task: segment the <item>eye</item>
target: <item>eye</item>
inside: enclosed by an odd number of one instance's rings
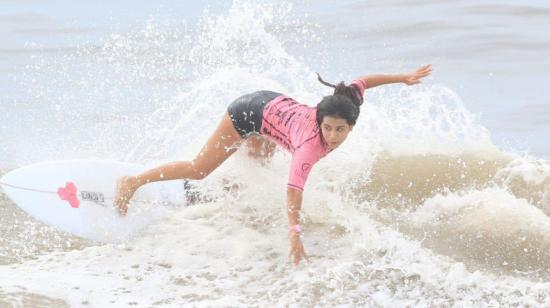
[[[343,132],[344,130],[344,128],[342,127],[338,127],[337,130],[339,132]]]

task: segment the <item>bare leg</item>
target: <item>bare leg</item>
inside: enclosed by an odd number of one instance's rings
[[[246,144],[248,148],[248,156],[259,160],[263,165],[266,161],[266,160],[272,157],[274,153],[275,147],[276,149],[276,144],[270,141],[259,135],[252,135],[246,139]]]
[[[226,112],[221,122],[193,161],[182,161],[169,163],[149,170],[137,176],[129,176],[119,179],[117,193],[115,200],[116,205],[122,214],[126,214],[129,202],[136,190],[143,185],[151,182],[172,180],[179,179],[203,179],[219,166],[230,156],[236,151],[236,146],[242,139],[234,127],[229,115]]]

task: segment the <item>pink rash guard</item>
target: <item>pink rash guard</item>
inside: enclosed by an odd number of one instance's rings
[[[318,126],[316,120],[316,107],[313,107],[299,103],[293,99],[284,95],[280,95],[268,103],[264,108],[260,134],[265,136],[270,140],[282,146],[292,154],[292,160],[288,183],[288,186],[303,191],[304,186],[312,166],[331,151],[323,140]],[[363,96],[366,86],[364,80],[355,80],[349,85],[354,87],[357,91],[357,95],[361,104],[363,101]]]

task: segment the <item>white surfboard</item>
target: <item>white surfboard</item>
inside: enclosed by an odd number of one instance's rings
[[[127,216],[121,216],[114,205],[114,200],[117,178],[126,175],[135,175],[145,170],[145,166],[109,161],[73,160],[69,161],[55,161],[40,163],[16,169],[4,175],[0,180],[0,185],[11,200],[30,215],[49,225],[81,237],[103,242],[117,242],[124,241],[147,225],[169,215],[187,203],[184,181],[170,181],[150,183],[141,187],[134,195]]]

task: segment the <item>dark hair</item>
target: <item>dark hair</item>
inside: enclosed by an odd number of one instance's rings
[[[359,107],[362,103],[362,98],[359,91],[355,85],[347,86],[342,81],[336,85],[331,84],[323,80],[317,72],[319,82],[335,89],[333,95],[325,96],[317,106],[317,110],[316,117],[317,123],[320,127],[324,117],[327,116],[332,116],[344,119],[350,126],[354,126],[359,115]]]

